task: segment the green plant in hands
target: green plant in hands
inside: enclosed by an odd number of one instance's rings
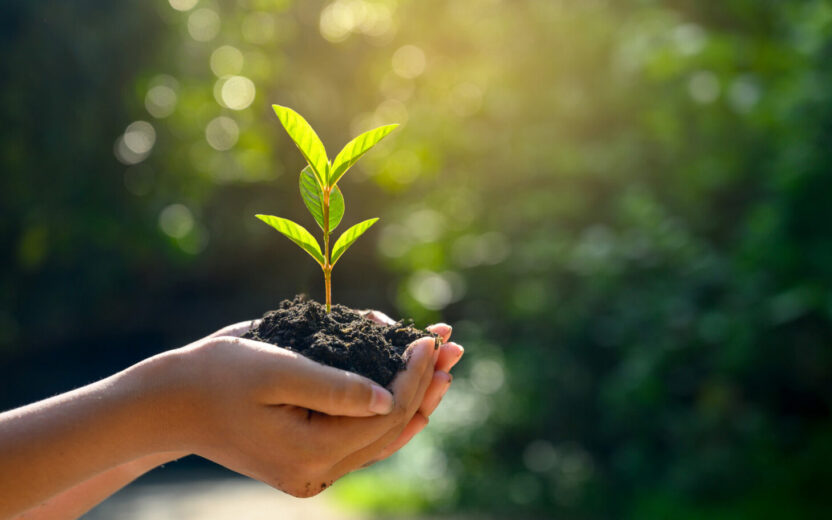
[[[330,249],[330,236],[342,219],[345,209],[344,198],[337,184],[351,166],[365,153],[396,128],[398,124],[382,126],[364,133],[350,141],[339,153],[333,161],[329,160],[321,140],[306,120],[292,109],[274,104],[274,110],[286,130],[309,164],[300,173],[300,192],[306,206],[323,232],[323,253],[317,240],[302,226],[290,220],[270,215],[257,214],[256,217],[267,223],[299,246],[317,261],[324,273],[327,312],[331,311],[331,275],[333,267],[347,249],[379,219],[374,218],[363,221],[347,229]]]

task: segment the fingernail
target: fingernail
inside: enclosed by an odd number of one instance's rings
[[[440,336],[436,335],[437,336],[432,336],[428,337],[432,340],[434,348],[437,352],[443,343],[442,339]]]
[[[392,411],[394,402],[392,394],[390,392],[378,385],[374,384],[372,386],[372,395],[369,410],[375,414],[384,415],[388,414]]]
[[[428,328],[429,331],[444,337],[446,338],[450,336],[452,332],[452,327],[445,323],[439,323],[429,326]]]

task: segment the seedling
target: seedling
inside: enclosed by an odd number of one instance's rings
[[[323,253],[317,240],[302,226],[290,220],[270,215],[257,214],[256,217],[268,224],[291,240],[309,254],[322,267],[325,283],[326,311],[331,312],[331,275],[333,267],[347,249],[379,219],[374,218],[363,221],[347,229],[338,239],[330,251],[330,236],[341,221],[345,208],[344,198],[337,184],[347,171],[364,154],[399,125],[393,124],[379,127],[361,134],[348,143],[339,153],[333,161],[329,160],[321,140],[306,120],[292,109],[274,104],[273,109],[291,138],[302,153],[308,164],[300,173],[300,192],[307,208],[323,232]]]

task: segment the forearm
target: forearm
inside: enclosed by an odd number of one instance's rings
[[[3,499],[0,503],[0,518],[6,518],[36,506],[64,491],[105,471],[150,454],[174,449],[167,434],[172,426],[162,394],[156,387],[164,383],[153,379],[159,376],[157,364],[150,360],[94,384],[36,403],[0,415],[0,487],[3,491]]]
[[[14,520],[66,520],[77,519],[110,496],[134,480],[160,465],[180,458],[188,454],[182,452],[165,452],[146,456],[110,469],[98,474],[75,486],[63,491],[35,507],[15,517]]]

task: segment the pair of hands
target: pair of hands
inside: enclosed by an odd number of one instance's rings
[[[398,375],[391,385],[392,394],[364,377],[319,364],[291,351],[240,337],[252,323],[246,322],[225,328],[195,343],[164,355],[175,356],[190,375],[184,375],[182,381],[200,380],[198,384],[189,384],[187,404],[175,410],[181,437],[175,441],[188,453],[197,454],[298,497],[308,497],[319,493],[343,475],[387,457],[402,447],[427,425],[429,417],[438,405],[451,383],[450,369],[461,359],[463,348],[450,341],[451,327],[444,324],[433,325],[427,329],[438,335],[442,344],[436,349],[434,338],[423,338],[408,346],[406,369]],[[392,323],[391,318],[372,310],[366,317],[380,323]]]
[[[450,370],[464,353],[462,347],[449,341],[452,328],[441,323],[428,328],[443,340],[438,349],[434,338],[422,338],[408,347],[406,369],[392,382],[391,392],[356,374],[318,364],[296,353],[264,343],[240,338],[252,323],[248,322],[230,326],[187,346],[157,355],[96,383],[13,410],[0,413],[0,518],[40,519],[77,518],[123,486],[153,467],[189,454],[197,454],[298,497],[314,496],[346,473],[389,456],[423,429],[451,383]],[[381,313],[370,312],[368,318],[384,323],[393,322]]]

